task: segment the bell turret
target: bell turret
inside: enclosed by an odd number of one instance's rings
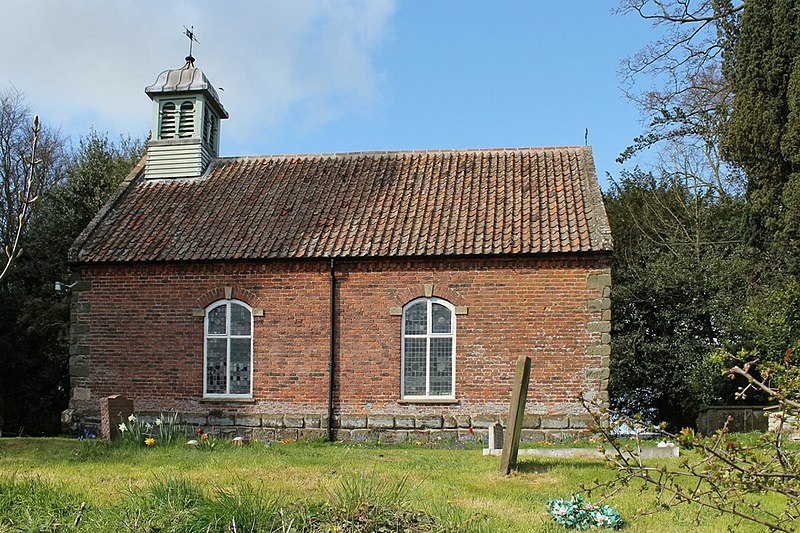
[[[151,139],[148,143],[145,177],[149,179],[157,179],[201,176],[213,158],[218,157],[220,121],[229,117],[220,101],[218,94],[202,70],[194,66],[194,59],[190,54],[182,68],[163,71],[152,85],[145,88],[145,92],[153,101],[153,122]]]

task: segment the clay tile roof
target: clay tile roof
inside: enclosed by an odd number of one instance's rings
[[[291,258],[352,257],[394,257],[599,252],[612,250],[611,235],[589,146],[529,149],[384,152],[227,158],[216,159],[202,178],[145,181],[141,162],[74,244],[69,256],[73,263]]]

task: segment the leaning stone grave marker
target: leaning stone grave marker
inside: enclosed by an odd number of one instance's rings
[[[531,366],[531,358],[527,356],[520,356],[517,361],[515,378],[507,423],[507,438],[504,439],[502,451],[500,471],[501,475],[508,475],[516,466],[524,417],[524,411],[527,398]]]

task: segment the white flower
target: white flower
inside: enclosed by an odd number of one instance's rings
[[[161,425],[162,427],[162,420],[160,418],[156,418],[158,419],[155,419],[155,425],[160,427]]]
[[[124,432],[127,430],[127,426],[123,423],[120,423],[118,427],[120,432]]]
[[[133,423],[134,423],[138,420],[137,419],[134,414],[130,414],[132,415],[129,415],[128,420]]]

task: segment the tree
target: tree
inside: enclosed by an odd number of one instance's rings
[[[623,63],[623,76],[628,84],[628,93],[647,121],[646,130],[621,157],[623,161],[650,147],[658,148],[653,181],[645,183],[622,180],[624,187],[609,194],[616,244],[615,296],[611,298],[616,322],[611,387],[622,409],[654,409],[661,417],[677,424],[677,411],[684,411],[684,423],[691,423],[688,407],[731,400],[734,391],[719,378],[723,362],[713,355],[722,347],[733,353],[744,351],[763,361],[780,362],[787,348],[800,349],[800,289],[796,280],[800,272],[800,104],[800,2],[796,0],[767,1],[695,0],[622,0],[620,12],[637,14],[650,22],[661,32],[659,38]]]
[[[617,12],[623,14],[633,13],[650,22],[660,34],[659,38],[622,62],[621,73],[627,97],[636,104],[646,125],[645,131],[621,154],[619,161],[624,162],[648,148],[656,147],[663,151],[657,166],[659,174],[679,174],[692,166],[695,185],[713,189],[717,194],[738,193],[741,189],[741,177],[725,165],[719,150],[719,139],[731,110],[733,96],[730,82],[725,72],[723,59],[730,55],[737,37],[739,17],[744,6],[741,1],[723,0],[622,0]]]
[[[674,427],[693,425],[699,407],[733,395],[717,371],[712,379],[706,380],[705,355],[723,339],[732,337],[738,329],[738,316],[734,314],[741,293],[736,290],[738,235],[742,204],[737,197],[726,196],[719,198],[705,188],[694,188],[673,176],[656,177],[636,170],[623,176],[606,195],[606,206],[615,239],[614,286],[612,293],[612,353],[610,391],[613,406],[629,414],[641,413],[652,421],[667,421]]]
[[[31,111],[25,103],[22,94],[11,88],[0,93],[0,189],[0,243],[4,260],[0,267],[0,281],[7,274],[14,259],[18,258],[22,251],[21,246],[27,223],[31,216],[33,205],[41,195],[56,183],[61,175],[65,155],[63,139],[58,132],[40,127],[38,116],[31,118]]]
[[[733,108],[723,139],[724,154],[729,160],[743,169],[747,176],[748,222],[748,241],[753,247],[770,254],[767,259],[779,268],[785,266],[793,276],[800,273],[800,2],[793,0],[768,1],[756,0],[747,3],[742,17],[740,34],[733,54],[726,60],[726,68],[730,73],[734,93]]]
[[[0,375],[0,415],[5,420],[3,431],[33,435],[56,434],[60,431],[59,413],[67,407],[69,388],[68,355],[69,295],[53,291],[53,281],[70,279],[70,271],[67,262],[67,252],[72,243],[139,159],[143,151],[142,143],[127,139],[114,144],[105,136],[93,131],[81,139],[79,150],[70,158],[63,181],[58,183],[45,193],[25,233],[26,253],[19,259],[0,295],[0,318],[6,326],[0,332],[0,353],[6,354],[5,369]]]

